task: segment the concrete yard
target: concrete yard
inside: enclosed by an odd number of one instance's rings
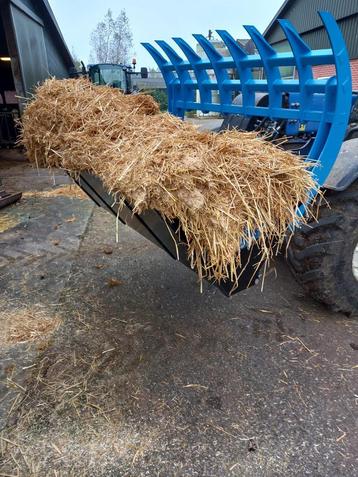
[[[1,159],[0,173],[6,189],[26,192],[20,202],[0,211],[0,428],[0,475],[33,476],[156,476],[243,477],[280,476],[356,476],[358,460],[357,422],[358,321],[329,311],[303,294],[292,278],[282,257],[266,276],[263,293],[258,285],[229,299],[212,287],[205,286],[201,295],[195,274],[128,228],[120,226],[117,244],[115,219],[68,187],[69,179],[64,174],[32,169],[25,161]]]

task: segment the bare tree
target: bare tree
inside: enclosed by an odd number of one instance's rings
[[[81,61],[80,60],[74,48],[75,47],[72,47],[71,52],[71,57],[72,55],[73,62],[77,71],[80,71],[82,67]]]
[[[117,18],[113,18],[112,12],[109,8],[103,20],[97,24],[97,26],[92,33],[91,38],[92,51],[91,56],[92,61],[99,63],[120,63],[127,64],[129,60],[129,56],[133,45],[133,38],[126,12],[123,8]]]

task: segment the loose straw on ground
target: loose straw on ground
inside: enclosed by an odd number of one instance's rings
[[[37,89],[34,99],[29,103],[23,116],[22,144],[26,147],[30,160],[40,166],[62,168],[74,174],[87,171],[100,177],[108,190],[116,196],[127,200],[138,214],[151,208],[159,211],[167,221],[178,220],[187,244],[188,259],[201,278],[237,280],[236,268],[241,264],[240,244],[246,242],[249,248],[256,242],[261,249],[261,260],[270,259],[282,244],[289,225],[296,223],[295,210],[300,203],[306,202],[309,192],[315,184],[302,158],[280,149],[252,133],[226,131],[219,134],[198,131],[195,126],[170,115],[159,112],[159,107],[149,95],[123,95],[119,90],[95,86],[86,80],[60,80],[50,79]]]

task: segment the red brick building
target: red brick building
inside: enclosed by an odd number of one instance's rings
[[[289,46],[284,34],[276,20],[279,18],[284,18],[290,20],[294,25],[306,43],[313,49],[321,49],[330,48],[328,37],[317,12],[320,11],[330,11],[336,19],[345,39],[350,58],[353,86],[353,90],[358,90],[358,0],[285,0],[281,7],[265,31],[264,35],[268,42],[273,45],[276,50],[281,51],[285,51],[289,50]],[[334,75],[335,71],[333,65],[323,65],[313,67],[315,78],[321,78]],[[291,68],[287,68],[284,72],[285,77],[295,77],[295,71]]]

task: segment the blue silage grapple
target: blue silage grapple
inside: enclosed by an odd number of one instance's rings
[[[163,76],[167,87],[170,113],[183,118],[187,111],[215,112],[224,116],[235,115],[250,117],[268,118],[273,121],[286,121],[286,134],[305,129],[314,131],[314,138],[305,154],[306,160],[314,164],[313,171],[318,188],[323,186],[334,164],[344,139],[352,104],[352,84],[348,53],[339,27],[330,13],[320,12],[321,19],[326,29],[331,48],[323,50],[311,50],[288,20],[278,20],[292,51],[277,53],[254,26],[244,26],[256,47],[258,54],[248,55],[236,40],[226,30],[216,30],[232,56],[224,57],[204,35],[193,35],[207,57],[202,59],[187,42],[180,38],[172,38],[184,56],[162,39],[156,42],[162,51],[148,42],[142,44],[155,60]],[[178,224],[170,224],[171,230],[156,211],[148,211],[142,214],[133,214],[129,204],[119,211],[113,203],[113,197],[109,196],[97,179],[89,174],[81,174],[80,186],[100,205],[112,211],[122,221],[162,248],[174,258],[189,266],[186,254],[186,246],[178,232]],[[259,272],[256,268],[258,249],[242,250],[242,271],[238,285],[234,290],[232,282],[215,283],[227,295],[246,288],[255,282]],[[314,79],[313,66],[326,64],[335,66],[335,76],[323,79]],[[280,67],[295,66],[297,79],[286,79],[282,77]],[[265,79],[254,79],[252,68],[263,68]],[[268,99],[264,105],[256,100],[264,92]],[[219,103],[213,103],[213,91],[219,91]],[[297,213],[302,215],[307,204],[303,204]],[[214,71],[216,80],[209,77],[208,70]],[[229,73],[232,69],[238,73],[234,79]],[[239,92],[241,101],[233,100]],[[316,188],[311,194],[312,199],[316,193]]]
[[[292,124],[319,123],[318,130],[313,144],[306,160],[316,163],[314,172],[318,187],[323,185],[332,168],[344,139],[352,104],[352,83],[348,52],[341,32],[333,16],[327,12],[319,12],[330,42],[331,49],[321,50],[311,50],[288,20],[278,20],[292,51],[277,53],[254,26],[244,26],[258,50],[258,55],[248,55],[234,38],[226,30],[216,30],[232,56],[225,57],[202,35],[193,35],[204,51],[208,58],[202,59],[187,42],[180,38],[172,38],[184,54],[185,60],[166,42],[162,40],[156,41],[167,57],[150,43],[142,43],[158,65],[167,86],[169,102],[169,112],[183,118],[186,111],[197,110],[204,112],[215,112],[223,115],[234,114],[246,116],[265,117],[278,120],[286,119]],[[319,65],[334,65],[336,76],[323,79],[314,79],[312,67]],[[285,79],[281,77],[280,67],[295,66],[298,79]],[[259,106],[256,102],[256,95],[261,92],[268,93],[268,106]],[[252,68],[263,67],[266,79],[253,79]],[[287,107],[283,107],[283,98],[286,93],[296,98]],[[241,104],[233,104],[234,92],[240,92],[242,96]],[[212,94],[214,90],[219,92],[220,103],[212,103]],[[239,79],[230,79],[228,69],[233,69],[237,71]],[[207,70],[214,70],[216,82],[209,78]],[[199,101],[195,92],[199,91]]]

